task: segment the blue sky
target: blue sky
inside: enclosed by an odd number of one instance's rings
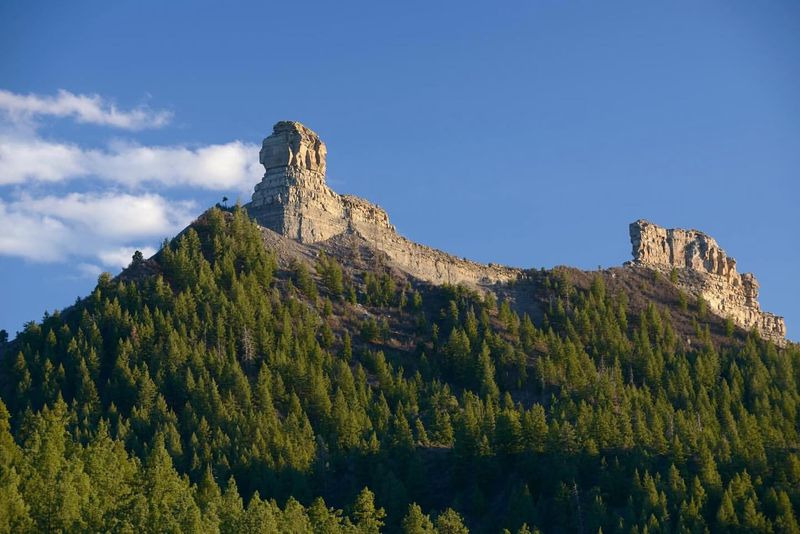
[[[800,290],[797,204],[800,199],[800,2],[727,0],[656,2],[349,2],[2,2],[0,10],[0,327],[14,334],[22,325],[89,293],[101,269],[117,273],[135,247],[149,252],[224,195],[246,201],[261,174],[256,147],[278,119],[300,120],[318,132],[328,145],[328,181],[335,190],[364,196],[386,208],[398,229],[409,238],[473,259],[533,267],[567,264],[585,268],[618,265],[630,258],[627,224],[641,217],[665,226],[698,228],[713,235],[744,271],[753,271],[761,282],[761,306],[786,316],[790,338],[800,339]]]

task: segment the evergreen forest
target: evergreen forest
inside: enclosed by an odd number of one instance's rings
[[[0,532],[417,533],[609,533],[800,532],[800,350],[794,343],[781,348],[710,314],[704,302],[682,294],[674,305],[642,300],[635,283],[621,291],[602,270],[582,275],[571,269],[533,270],[513,290],[535,294],[542,313],[527,313],[510,299],[457,286],[432,286],[399,275],[375,256],[367,268],[356,267],[331,253],[286,261],[264,244],[261,230],[239,207],[209,210],[149,260],[137,254],[122,276],[101,275],[93,292],[66,309],[29,323],[12,339],[0,336]],[[671,288],[670,279],[653,274],[652,284]]]

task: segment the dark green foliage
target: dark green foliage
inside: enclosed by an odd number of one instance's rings
[[[708,309],[708,304],[701,294],[697,300],[697,314],[700,319],[704,319],[707,317]]]
[[[364,297],[366,304],[375,306],[384,307],[397,306],[400,296],[397,291],[394,279],[387,273],[376,274],[371,272],[367,272],[364,277],[365,293]]]
[[[357,496],[353,507],[353,514],[355,525],[359,532],[365,534],[379,534],[384,523],[385,513],[384,509],[375,506],[374,495],[368,488],[364,488]]]
[[[435,534],[436,530],[433,523],[428,515],[423,513],[422,509],[416,503],[412,503],[409,507],[407,515],[404,518],[402,522],[402,530],[404,534]]]
[[[725,332],[726,336],[730,337],[734,335],[735,329],[735,325],[732,318],[731,317],[727,317],[725,321]]]
[[[293,261],[291,266],[292,276],[292,280],[301,292],[313,301],[315,301],[317,297],[317,287],[315,282],[312,278],[308,269],[302,261]]]
[[[340,298],[344,292],[344,280],[342,268],[336,260],[328,257],[323,253],[318,257],[316,269],[322,280],[323,285],[326,289],[333,297]]]
[[[282,271],[241,208],[210,210],[154,258],[160,274],[138,279],[101,277],[93,293],[67,311],[30,324],[11,342],[0,338],[0,531],[119,531],[466,532],[466,524],[477,531],[694,532],[796,532],[800,500],[799,406],[800,354],[794,345],[783,349],[730,328],[723,344],[713,339],[703,301],[682,319],[695,322],[694,333],[677,332],[673,316],[684,312],[651,304],[632,310],[627,294],[610,291],[601,275],[582,285],[565,268],[534,274],[545,316],[519,314],[510,300],[479,295],[460,287],[414,287],[382,270],[347,275],[335,259],[320,255],[314,270],[299,261]]]

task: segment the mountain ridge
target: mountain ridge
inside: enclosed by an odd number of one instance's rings
[[[337,194],[325,182],[327,147],[313,130],[296,121],[280,121],[263,141],[259,159],[265,169],[264,178],[255,186],[252,201],[244,206],[259,224],[302,244],[319,243],[345,233],[355,233],[386,254],[396,267],[419,279],[434,283],[462,284],[481,290],[496,289],[498,285],[515,281],[525,276],[525,269],[495,264],[481,264],[408,240],[397,232],[384,209],[360,197]],[[724,319],[730,318],[743,329],[754,328],[764,337],[781,344],[785,343],[786,327],[783,318],[761,310],[757,300],[759,284],[751,273],[737,275],[733,258],[727,256],[712,237],[696,230],[666,229],[642,219],[630,224],[633,263],[660,271],[693,296],[705,299],[714,313]],[[676,254],[685,255],[678,261]]]
[[[513,281],[497,282],[473,277],[471,284],[440,280],[448,265],[427,273],[370,233],[368,221],[345,219],[355,212],[326,210],[318,198],[334,199],[333,207],[355,204],[326,192],[292,190],[297,180],[319,179],[322,160],[306,153],[297,161],[316,167],[316,176],[284,171],[275,197],[297,203],[266,220],[280,231],[257,224],[241,206],[209,208],[150,259],[137,254],[118,278],[104,273],[91,293],[71,307],[29,324],[12,342],[0,342],[0,496],[0,531],[281,532],[348,534],[506,532],[797,532],[800,512],[799,349],[794,343],[778,343],[713,311],[713,302],[689,291],[695,277],[744,287],[744,281],[705,236],[694,236],[661,258],[661,240],[629,264],[590,272],[564,266],[551,269],[515,269]],[[674,265],[678,257],[698,264],[691,269]]]

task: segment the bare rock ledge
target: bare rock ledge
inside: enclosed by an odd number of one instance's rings
[[[325,181],[326,157],[327,151],[325,145],[313,131],[298,122],[281,121],[274,126],[272,134],[263,141],[260,158],[266,172],[261,182],[255,186],[252,202],[245,206],[258,223],[282,235],[307,244],[324,241],[346,232],[357,233],[390,258],[398,268],[419,279],[434,283],[463,284],[474,287],[484,287],[517,279],[522,273],[521,269],[482,264],[455,257],[438,250],[412,242],[397,233],[386,212],[380,207],[356,196],[338,194],[329,188]]]
[[[761,336],[781,344],[785,342],[786,328],[784,318],[761,310],[757,300],[759,285],[753,273],[737,274],[735,259],[728,256],[712,237],[698,230],[667,229],[644,220],[638,220],[630,225],[633,262],[669,274],[675,269],[678,276],[677,286],[695,296],[702,296],[708,303],[710,310],[721,317],[730,318],[741,327],[747,329],[755,328]]]
[[[256,185],[251,202],[245,206],[260,225],[303,244],[319,243],[346,233],[357,234],[387,256],[397,268],[421,280],[436,284],[462,284],[479,289],[519,279],[525,272],[521,269],[469,261],[408,240],[397,233],[384,209],[359,197],[339,194],[330,189],[325,182],[327,148],[316,133],[298,122],[282,121],[274,125],[272,134],[263,140],[259,160],[266,170],[262,181]],[[630,226],[634,264],[670,273],[673,268],[679,271],[678,286],[691,294],[703,297],[716,315],[730,318],[743,328],[755,328],[764,337],[780,343],[785,341],[786,328],[783,318],[761,311],[757,301],[758,283],[752,274],[737,274],[735,261],[724,252],[711,237],[694,230],[666,229],[640,219]]]

